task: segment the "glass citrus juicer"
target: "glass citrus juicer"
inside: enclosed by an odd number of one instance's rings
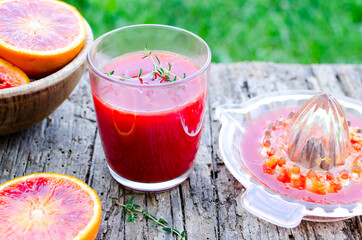
[[[226,166],[238,181],[244,185],[247,190],[241,198],[241,203],[248,211],[265,220],[280,226],[289,228],[296,227],[302,219],[314,221],[336,221],[362,214],[362,103],[349,98],[341,97],[337,100],[330,94],[311,91],[289,91],[273,93],[266,96],[258,97],[238,105],[221,105],[216,110],[216,114],[222,125],[220,132],[219,141],[221,156]]]

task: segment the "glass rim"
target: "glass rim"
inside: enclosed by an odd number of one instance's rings
[[[87,53],[87,60],[89,65],[95,73],[99,76],[103,78],[117,83],[135,87],[144,87],[148,88],[164,86],[169,86],[181,84],[189,81],[196,78],[204,72],[209,66],[211,62],[211,51],[208,45],[202,38],[195,34],[187,30],[180,28],[172,26],[159,24],[139,24],[137,25],[131,25],[115,29],[104,34],[97,38],[92,44],[89,49]],[[94,48],[106,37],[116,32],[131,28],[136,28],[139,27],[158,27],[180,31],[192,36],[199,40],[206,49],[207,51],[207,58],[205,62],[201,68],[197,71],[191,75],[178,81],[163,83],[158,83],[150,85],[148,84],[134,83],[120,80],[109,76],[99,70],[93,63],[91,59],[91,53]]]

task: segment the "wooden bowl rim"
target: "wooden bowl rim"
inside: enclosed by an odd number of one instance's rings
[[[74,59],[58,71],[51,74],[45,77],[17,87],[9,88],[4,89],[0,90],[0,100],[6,98],[28,94],[35,93],[33,92],[38,92],[51,86],[57,83],[62,81],[70,75],[74,73],[74,71],[80,67],[86,60],[87,51],[92,44],[93,40],[93,34],[90,26],[86,20],[84,19],[86,27],[86,37],[84,46]]]

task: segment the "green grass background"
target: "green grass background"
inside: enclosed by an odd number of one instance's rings
[[[222,0],[105,0],[64,0],[77,8],[90,24],[96,37],[113,29],[128,25],[148,23],[166,24],[183,28],[193,32],[202,37],[209,45],[213,54],[213,62],[260,61],[267,61],[291,63],[361,63],[362,57],[362,0]]]

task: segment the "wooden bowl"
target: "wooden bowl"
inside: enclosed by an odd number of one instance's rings
[[[93,41],[93,34],[90,26],[86,23],[87,30],[85,44],[83,48],[73,60],[61,69],[54,73],[44,78],[30,82],[30,83],[17,87],[0,90],[0,136],[5,135],[19,131],[29,127],[37,123],[45,118],[53,112],[70,94],[78,83],[86,69],[86,53]]]

